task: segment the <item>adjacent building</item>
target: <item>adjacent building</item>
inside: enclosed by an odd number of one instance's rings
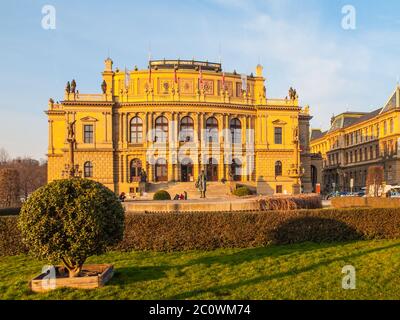
[[[209,181],[217,183],[233,180],[253,187],[261,194],[271,194],[311,192],[311,156],[309,144],[309,108],[299,106],[297,92],[291,88],[288,97],[272,100],[268,95],[261,65],[256,66],[255,74],[247,75],[224,71],[220,63],[189,60],[159,60],[149,61],[148,69],[121,70],[113,67],[113,61],[107,58],[99,85],[102,93],[86,94],[79,92],[75,80],[66,85],[63,101],[55,103],[51,98],[47,112],[49,131],[48,158],[48,181],[62,178],[69,158],[68,131],[72,126],[75,132],[74,155],[82,176],[97,180],[116,192],[134,193],[138,192],[138,183],[154,184],[173,182],[193,182],[203,169],[206,173]]]
[[[398,149],[400,133],[400,87],[398,86],[385,105],[369,113],[359,112],[346,112],[332,117],[330,130],[324,132],[314,129],[311,133],[312,170],[315,174],[312,178],[314,184],[320,182],[323,191],[328,192],[336,190],[347,191],[356,191],[366,186],[368,167],[377,165],[384,167],[384,177],[386,184],[395,185],[400,184],[400,154]]]

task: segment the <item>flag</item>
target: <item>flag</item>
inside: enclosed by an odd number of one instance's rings
[[[149,70],[148,79],[149,85],[151,82],[151,77],[152,69],[151,71],[151,66],[149,63]]]
[[[203,89],[203,82],[202,71],[201,66],[199,66],[199,89]]]
[[[247,76],[246,74],[242,74],[241,76],[242,86],[242,91],[247,91]]]
[[[174,83],[177,84],[178,83],[177,72],[177,68],[174,68]]]
[[[127,68],[125,66],[125,88],[128,88],[129,86],[130,78],[130,74]]]

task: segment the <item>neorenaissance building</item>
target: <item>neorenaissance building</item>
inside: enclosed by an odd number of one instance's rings
[[[331,127],[328,131],[312,130],[310,146],[313,154],[312,169],[313,181],[321,183],[322,191],[329,192],[334,190],[349,191],[357,191],[366,186],[368,167],[373,166],[382,166],[384,170],[384,179],[387,185],[400,185],[399,141],[400,135],[400,89],[399,85],[384,106],[368,113],[358,112],[346,112],[333,117],[331,121]]]
[[[311,157],[309,145],[309,108],[299,106],[297,92],[290,88],[288,97],[281,99],[269,99],[261,64],[257,66],[254,74],[246,75],[234,72],[224,72],[220,63],[216,63],[188,60],[151,60],[147,69],[121,70],[113,67],[113,62],[108,57],[99,84],[100,93],[86,94],[80,92],[75,80],[67,84],[63,101],[55,103],[51,98],[47,112],[49,129],[48,160],[48,181],[62,178],[69,160],[69,147],[68,136],[73,126],[74,136],[74,157],[82,176],[99,181],[117,193],[138,193],[138,183],[155,184],[174,182],[193,182],[203,169],[210,183],[222,183],[232,181],[252,187],[260,194],[271,194],[311,192]]]

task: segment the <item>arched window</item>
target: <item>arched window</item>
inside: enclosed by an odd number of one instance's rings
[[[155,124],[155,141],[158,142],[167,142],[168,140],[168,121],[166,117],[162,116],[161,116],[157,118]]]
[[[216,118],[214,117],[209,117],[206,122],[206,126],[207,138],[208,142],[217,143],[218,143],[218,122]]]
[[[235,118],[230,120],[230,129],[232,141],[233,144],[240,143],[241,143],[241,123],[239,119]]]
[[[130,142],[133,143],[140,143],[142,142],[143,134],[143,126],[142,121],[140,117],[135,117],[131,119],[130,124]]]
[[[91,162],[89,161],[88,161],[84,163],[84,177],[87,178],[93,177],[93,166]]]
[[[275,164],[275,176],[282,176],[282,162],[280,161],[276,161]]]
[[[192,118],[188,116],[186,116],[182,118],[180,124],[180,141],[185,142],[193,141],[194,139],[194,123]]]

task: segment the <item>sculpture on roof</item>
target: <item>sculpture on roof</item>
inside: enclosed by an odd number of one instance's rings
[[[104,79],[101,85],[101,87],[103,94],[106,94],[107,88],[107,84],[105,80]]]
[[[66,93],[68,93],[68,95],[71,91],[71,86],[69,81],[68,81],[65,88]]]
[[[71,93],[75,93],[76,89],[76,81],[73,79],[71,82]]]
[[[296,100],[298,97],[296,90],[297,89],[292,89],[294,88],[290,87],[289,92],[289,96],[290,100]]]

